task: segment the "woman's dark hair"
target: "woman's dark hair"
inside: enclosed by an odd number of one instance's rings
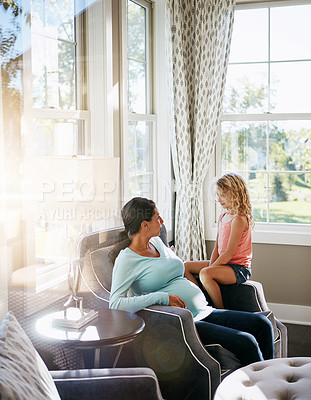
[[[132,235],[138,233],[141,227],[141,223],[144,221],[151,221],[151,220],[155,213],[155,204],[153,201],[146,198],[139,197],[135,197],[125,204],[121,211],[121,214],[125,229],[125,231],[131,240]]]
[[[116,258],[121,250],[129,246],[133,235],[139,232],[141,225],[142,221],[151,221],[151,220],[155,213],[155,209],[156,205],[153,201],[146,198],[139,197],[135,197],[123,206],[121,213],[122,218],[124,225],[124,231],[120,233],[119,241],[112,250],[110,254],[110,260],[114,263]]]

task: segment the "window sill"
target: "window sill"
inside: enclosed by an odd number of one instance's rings
[[[289,227],[288,225],[284,224],[269,224],[257,223],[254,229],[253,236],[253,243],[280,244],[286,245],[311,246],[311,230],[310,226],[303,226],[299,224],[294,225]]]
[[[252,236],[252,243],[273,244],[284,245],[307,246],[311,246],[311,230],[310,226],[303,226],[299,224],[296,224],[289,227],[284,224],[272,224],[256,223]],[[206,234],[206,240],[215,240],[217,234],[217,230],[216,226],[209,228]]]

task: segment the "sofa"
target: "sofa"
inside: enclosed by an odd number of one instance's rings
[[[154,305],[137,312],[144,320],[146,325],[142,334],[138,335],[131,345],[125,346],[119,360],[118,367],[125,367],[134,366],[151,368],[155,373],[158,379],[163,397],[168,400],[189,400],[202,399],[211,400],[220,382],[233,371],[242,366],[233,354],[216,343],[204,347],[198,336],[190,310],[175,307]],[[78,292],[84,299],[85,307],[96,309],[109,306],[109,292],[111,287],[112,271],[113,267],[110,257],[112,251],[119,242],[119,235],[123,227],[91,233],[84,236],[80,243],[80,275]],[[274,317],[266,302],[262,286],[259,282],[249,280],[240,286],[232,285],[221,287],[225,308],[246,311],[264,313],[272,322],[274,330],[274,339],[275,357],[287,357],[287,331],[285,326]],[[166,245],[168,245],[166,232],[164,224],[160,236]]]
[[[9,312],[0,324],[0,398],[4,400],[77,400],[101,399],[118,400],[163,400],[157,379],[153,371],[148,368],[128,368],[77,370],[62,370],[49,372],[44,362],[12,312]]]

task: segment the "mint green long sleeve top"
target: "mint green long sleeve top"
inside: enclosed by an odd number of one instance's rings
[[[122,249],[115,262],[112,277],[112,284],[110,298],[109,307],[113,309],[118,309],[133,313],[154,304],[169,305],[169,294],[176,295],[183,299],[187,307],[192,313],[195,320],[200,320],[204,318],[212,312],[213,308],[209,306],[203,293],[199,287],[184,277],[184,264],[180,258],[169,248],[165,245],[159,237],[153,237],[150,241],[156,248],[161,256],[156,258],[140,256],[129,248]],[[133,295],[128,297],[129,289]]]

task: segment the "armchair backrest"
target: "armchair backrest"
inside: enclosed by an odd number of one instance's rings
[[[113,248],[120,240],[120,233],[125,229],[122,226],[114,228],[90,233],[83,236],[80,242],[80,247],[79,251],[80,259],[80,272],[78,290],[79,295],[90,292],[100,299],[108,301],[111,287],[113,264],[109,256]]]
[[[80,274],[78,288],[78,293],[81,294],[90,292],[100,299],[107,301],[109,301],[109,297],[111,288],[113,264],[110,255],[116,244],[120,242],[120,234],[124,229],[123,225],[115,228],[89,233],[83,236],[80,241],[79,251],[80,259]],[[166,226],[162,225],[160,236],[164,243],[168,246]]]

